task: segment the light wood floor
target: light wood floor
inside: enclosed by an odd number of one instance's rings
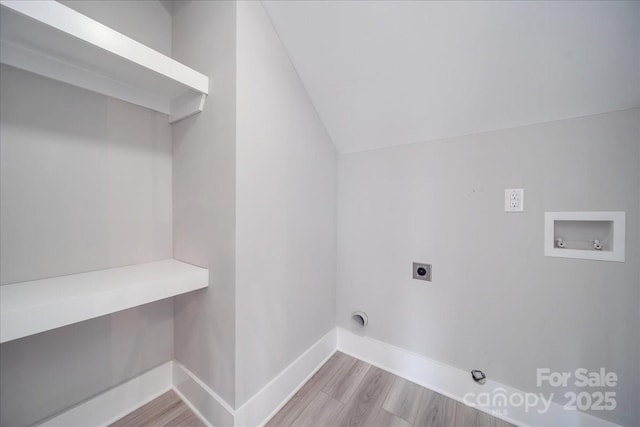
[[[319,370],[268,423],[266,427],[309,426],[327,426],[402,427],[412,426],[429,427],[508,427],[512,425],[373,366],[337,351]]]
[[[169,391],[159,397],[110,425],[112,427],[205,427],[198,417],[191,411],[173,391]]]
[[[399,427],[513,427],[512,425],[366,363],[337,351],[268,423],[267,427],[311,426],[315,427],[328,426]],[[114,423],[110,427],[204,427],[204,425],[172,390]]]

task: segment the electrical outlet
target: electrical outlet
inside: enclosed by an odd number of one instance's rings
[[[414,262],[412,270],[413,270],[413,278],[415,279],[427,281],[431,281],[431,273],[432,269],[430,264],[418,263]]]
[[[524,189],[505,189],[505,212],[524,212]]]

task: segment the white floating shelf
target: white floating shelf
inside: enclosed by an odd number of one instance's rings
[[[24,1],[20,0],[0,0],[0,19],[0,62],[47,77],[168,114],[172,123],[202,111],[209,86],[208,77],[68,7],[53,0]]]
[[[155,262],[33,281],[0,286],[0,342],[5,342],[97,317],[200,289],[208,287],[208,270],[172,259]]]

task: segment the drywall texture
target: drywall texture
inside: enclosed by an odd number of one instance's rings
[[[172,183],[171,136],[167,116],[8,67],[3,65],[0,71],[0,279],[3,284],[170,258],[172,254],[171,187]],[[173,326],[171,301],[163,301],[0,345],[0,425],[14,427],[32,424],[173,358]],[[135,38],[141,28],[153,29],[158,38],[170,36],[171,27],[164,21],[147,19],[156,5],[150,2],[138,2],[130,8],[123,1],[117,13],[130,17],[129,28],[118,28]],[[92,6],[100,10],[105,2],[82,2],[83,12],[92,16]]]
[[[237,16],[237,134],[236,211],[237,231],[236,270],[236,407],[243,403],[335,325],[336,177],[336,154],[335,149],[260,2],[239,2]]]
[[[209,268],[210,284],[207,290],[175,298],[175,355],[177,360],[198,376],[230,404],[234,405],[235,379],[235,170],[236,156],[235,150],[236,24],[236,6],[234,2],[191,1],[175,3],[173,27],[173,52],[176,59],[209,76],[212,82],[203,112],[172,125],[173,147],[174,258]]]
[[[350,313],[358,308],[369,314],[367,335],[463,369],[483,369],[491,379],[529,391],[555,393],[555,401],[566,403],[563,389],[536,388],[536,367],[571,372],[580,367],[595,370],[603,367],[618,374],[617,409],[592,414],[628,426],[640,425],[637,401],[640,390],[638,315],[640,264],[639,198],[640,172],[640,110],[636,109],[400,147],[345,155],[339,161],[338,270],[337,324],[351,328]],[[626,263],[543,257],[544,211],[596,211],[626,211]],[[524,213],[504,213],[504,188],[525,188]],[[433,263],[433,283],[412,280],[411,262]]]

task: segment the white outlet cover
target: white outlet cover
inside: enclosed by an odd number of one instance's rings
[[[505,212],[524,212],[524,189],[505,189]]]

